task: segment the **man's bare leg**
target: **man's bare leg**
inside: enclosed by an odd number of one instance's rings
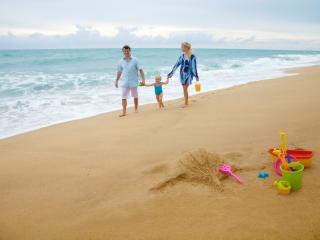
[[[122,114],[118,116],[121,117],[126,116],[127,101],[126,99],[122,99]]]
[[[138,110],[138,98],[134,98],[134,105],[135,111],[137,114]]]

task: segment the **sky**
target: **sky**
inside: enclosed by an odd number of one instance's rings
[[[50,48],[97,48],[120,47],[124,44],[129,44],[134,47],[179,47],[181,41],[189,41],[197,48],[231,48],[320,50],[320,0],[183,0],[154,0],[123,0],[119,1],[97,0],[84,1],[80,0],[0,0],[0,49],[27,49]]]

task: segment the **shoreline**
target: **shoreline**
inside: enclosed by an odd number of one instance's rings
[[[199,93],[189,95],[191,98],[198,95],[207,94],[211,92],[223,91],[226,90],[242,86],[249,84],[265,81],[275,80],[296,75],[298,75],[299,74],[299,70],[311,68],[315,67],[320,66],[320,64],[316,64],[314,65],[303,67],[296,67],[281,69],[281,73],[285,75],[283,76],[272,78],[261,79],[252,81],[251,82],[243,83],[229,87],[225,87],[212,90],[202,91]],[[101,115],[106,114],[117,112],[121,110],[121,102],[119,102],[119,108],[115,108],[109,111],[105,111],[83,117],[64,120],[63,120],[48,124],[38,127],[23,131],[19,133],[11,135],[0,137],[0,141],[15,137],[22,135],[31,133],[39,130],[58,125],[75,121],[84,120],[96,117]],[[169,102],[182,100],[184,98],[180,97],[172,97],[174,98],[169,98],[167,101],[165,98],[164,102],[168,103]],[[139,109],[143,108],[145,106],[152,105],[156,105],[155,101],[154,103],[149,103],[141,104],[139,105]],[[132,109],[132,104],[128,104],[128,110],[131,111]],[[194,83],[192,86],[189,87],[193,87]]]

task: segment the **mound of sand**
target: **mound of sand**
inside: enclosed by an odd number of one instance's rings
[[[218,169],[219,166],[224,163],[231,165],[232,170],[235,171],[242,169],[235,165],[229,160],[222,158],[218,153],[210,152],[204,149],[199,149],[197,150],[186,154],[179,160],[180,166],[178,167],[182,170],[178,174],[163,181],[158,184],[150,189],[152,191],[159,191],[164,189],[169,186],[172,186],[182,181],[191,183],[196,184],[203,184],[208,186],[214,190],[220,191],[224,191],[222,180],[227,176],[220,173]]]

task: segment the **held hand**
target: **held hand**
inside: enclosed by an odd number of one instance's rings
[[[115,82],[115,87],[118,88],[118,81]]]

